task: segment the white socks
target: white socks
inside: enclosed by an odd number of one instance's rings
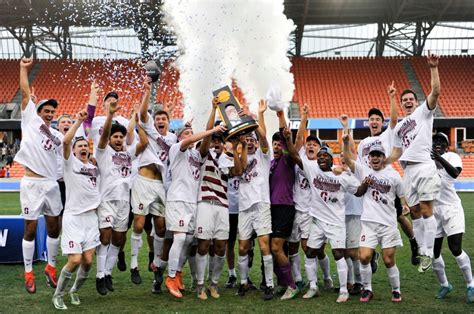
[[[360,260],[354,260],[356,261],[352,261],[355,283],[362,283],[360,268]]]
[[[437,227],[437,223],[434,215],[431,216],[423,219],[424,227],[424,244],[426,249],[425,254],[433,259],[434,255],[433,251],[435,239]]]
[[[138,257],[139,251],[142,246],[143,242],[142,237],[142,233],[138,234],[139,233],[132,232],[131,239],[131,261],[130,268],[133,269],[138,267]]]
[[[82,286],[87,279],[89,275],[89,271],[84,271],[81,265],[79,268],[77,272],[75,281],[73,287],[71,288],[71,292],[77,292]]]
[[[238,265],[241,283],[242,284],[247,284],[248,282],[247,277],[248,279],[248,255],[242,256],[239,255],[238,260]]]
[[[471,264],[469,256],[463,251],[460,255],[456,257],[456,261],[463,274],[464,279],[468,287],[474,287],[474,284],[472,280],[472,275]]]
[[[267,255],[264,255],[263,257],[264,271],[266,283],[267,287],[273,287],[273,259],[271,254]]]
[[[400,280],[398,267],[395,265],[390,268],[387,269],[388,274],[390,283],[391,285],[392,291],[395,291],[400,292]]]
[[[53,267],[56,267],[56,259],[58,252],[60,242],[59,237],[57,238],[51,238],[47,236],[46,244],[48,253],[47,256],[48,260],[48,264]]]
[[[424,225],[423,218],[418,218],[420,219],[413,219],[412,222],[413,228],[413,232],[419,248],[419,254],[421,255],[425,255],[425,238],[424,234],[425,230]]]
[[[155,234],[153,236],[154,257],[153,264],[158,267],[159,267],[160,263],[160,258],[161,256],[164,239]]]
[[[202,285],[204,284],[204,280],[208,254],[204,255],[197,253],[196,256],[196,273],[197,281],[198,285]]]
[[[316,289],[317,287],[317,269],[316,258],[310,258],[306,257],[305,260],[305,268],[308,280],[310,284],[310,288],[312,289]]]
[[[228,269],[228,274],[229,278],[231,276],[237,277],[235,270],[235,268],[231,268],[233,269]]]
[[[433,271],[434,271],[440,285],[444,287],[448,287],[449,285],[446,275],[445,270],[445,264],[442,255],[439,256],[439,257],[433,260]]]
[[[295,282],[297,282],[302,281],[301,268],[301,264],[300,257],[299,253],[295,253],[297,254],[290,255],[289,258],[293,275]]]
[[[65,265],[62,269],[58,280],[56,289],[54,293],[55,296],[60,295],[58,296],[63,296],[66,288],[72,276],[72,273],[67,270]]]
[[[35,240],[31,241],[27,241],[23,239],[22,242],[22,247],[23,257],[25,272],[29,272],[33,271],[32,265],[35,249]]]
[[[175,277],[179,262],[181,252],[184,246],[186,238],[186,234],[184,233],[176,233],[178,234],[174,234],[173,241],[173,243],[170,249],[169,256],[169,267],[168,276],[172,278],[174,278]]]
[[[214,262],[211,280],[213,284],[217,284],[221,275],[225,261],[225,255],[223,256],[218,256],[216,253],[214,256]]]
[[[178,266],[177,271],[181,272],[189,256],[190,258],[190,268],[191,274],[195,274],[195,268],[194,257],[190,257],[189,255],[191,247],[191,245],[193,241],[193,235],[189,234],[186,234],[184,244],[180,254]]]
[[[106,257],[105,270],[104,274],[107,275],[111,275],[114,266],[116,265],[120,248],[120,247],[110,244],[107,253]]]
[[[351,259],[352,258],[345,258],[347,266],[347,273],[348,271],[347,280],[348,283],[353,285],[355,283],[354,280],[353,263]]]
[[[374,291],[372,289],[372,281],[371,283],[372,275],[372,270],[370,264],[370,263],[365,265],[361,263],[360,265],[360,269],[362,281],[363,287],[364,285],[364,290]]]
[[[340,258],[340,259],[336,261],[336,265],[339,279],[340,287],[340,294],[343,293],[347,293],[347,274],[348,270],[347,268],[347,264],[344,258]]]
[[[327,255],[322,259],[318,259],[318,261],[319,265],[322,270],[324,278],[325,279],[331,278],[330,277],[330,262],[328,257]]]
[[[97,265],[96,264],[97,269],[97,273],[96,277],[99,278],[103,278],[105,275],[106,261],[107,257],[108,245],[106,245],[100,244],[97,249],[96,251],[96,255]]]

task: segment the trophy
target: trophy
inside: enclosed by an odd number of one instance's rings
[[[158,64],[154,60],[150,60],[145,64],[144,68],[146,72],[146,75],[150,77],[152,81],[152,82],[156,82],[159,78],[161,73],[160,72],[160,68]]]
[[[227,129],[227,130],[224,134],[224,139],[229,140],[251,132],[258,128],[258,125],[254,119],[247,115],[239,115],[241,108],[240,104],[236,97],[233,94],[231,90],[228,86],[225,86],[213,92],[214,97],[217,97],[219,102],[218,109],[219,114]]]

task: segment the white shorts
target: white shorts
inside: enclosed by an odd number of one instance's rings
[[[430,161],[406,166],[404,170],[403,187],[404,192],[407,202],[410,207],[419,204],[420,201],[431,201],[436,199],[439,195],[441,180],[438,174],[434,161]]]
[[[245,210],[239,212],[238,229],[239,236],[239,240],[247,240],[251,238],[254,233],[255,233],[259,236],[270,234],[272,233],[271,211],[269,203],[260,202],[254,204],[249,208]]]
[[[292,232],[290,236],[287,240],[289,242],[294,243],[298,242],[302,239],[308,239],[309,236],[310,226],[312,218],[309,214],[309,212],[304,212],[297,210],[296,209],[293,224]]]
[[[25,220],[37,220],[40,215],[51,216],[55,217],[60,215],[62,208],[59,185],[56,181],[47,178],[25,177],[25,176],[21,179],[20,188],[20,199],[22,214]]]
[[[359,241],[361,233],[361,222],[360,217],[362,216],[356,215],[346,215],[345,217],[346,231],[346,248],[349,249],[358,248],[359,246]]]
[[[199,239],[208,240],[214,239],[221,240],[228,240],[229,236],[229,214],[227,208],[212,202],[204,201],[200,201],[197,206],[196,217],[196,224],[195,237]]]
[[[193,203],[178,201],[171,201],[166,203],[166,215],[165,219],[166,223],[166,229],[175,232],[182,232],[189,233],[193,234],[195,230],[195,226],[196,210],[197,204]]]
[[[436,238],[440,238],[466,232],[465,231],[465,219],[463,209],[461,204],[455,204],[451,205],[442,205],[434,206],[433,212],[435,216],[437,223],[437,227]]]
[[[365,247],[375,249],[379,243],[382,249],[389,248],[398,247],[402,247],[403,245],[401,237],[398,228],[385,225],[376,222],[362,221],[361,224],[361,233],[359,247]]]
[[[130,208],[130,205],[128,201],[119,200],[115,201],[104,201],[98,206],[97,212],[99,219],[99,229],[107,228],[111,228],[115,231],[120,232],[126,232],[128,229],[128,224]]]
[[[132,185],[132,194],[131,199],[132,211],[134,214],[146,216],[146,215],[150,214],[161,217],[165,217],[165,210],[166,196],[164,187],[162,181],[148,178],[138,175]]]
[[[308,238],[307,246],[314,249],[319,249],[328,239],[332,249],[345,249],[346,235],[346,229],[345,225],[336,225],[325,223],[313,217],[312,218],[310,229],[309,240]]]
[[[100,237],[97,212],[94,209],[78,215],[64,215],[62,222],[61,248],[63,255],[74,254],[81,254],[86,251],[96,247],[100,244]]]

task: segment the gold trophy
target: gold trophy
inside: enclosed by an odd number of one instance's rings
[[[219,102],[218,111],[221,119],[225,124],[227,130],[224,134],[224,139],[227,140],[238,137],[251,132],[258,128],[258,125],[255,120],[251,117],[247,115],[239,115],[240,110],[242,109],[240,104],[236,97],[233,94],[231,90],[228,86],[225,86],[213,92],[214,97],[217,97]]]

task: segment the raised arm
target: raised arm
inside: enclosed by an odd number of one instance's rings
[[[342,138],[343,142],[343,143],[344,163],[350,168],[352,172],[355,172],[355,164],[352,153],[349,146],[350,146],[350,139],[351,137],[349,133],[345,133]]]
[[[115,112],[116,112],[121,108],[117,106],[117,101],[113,101],[115,102],[110,102],[106,119],[104,123],[103,129],[103,133],[101,135],[99,140],[98,147],[100,149],[105,149],[108,143],[111,131],[112,121]]]
[[[433,111],[436,107],[438,102],[438,98],[440,94],[440,82],[438,70],[439,56],[432,54],[428,50],[428,54],[427,58],[431,73],[431,91],[427,98],[427,102],[428,108]]]
[[[183,151],[188,148],[189,145],[196,142],[217,132],[221,132],[221,133],[225,132],[226,128],[222,125],[218,125],[210,130],[208,130],[191,135],[190,137],[186,139],[181,142],[180,150]]]
[[[238,149],[239,141],[234,141],[232,142],[234,165],[230,170],[229,173],[231,177],[237,176],[241,176],[243,173],[244,166],[243,165],[241,157],[239,155]],[[246,143],[244,138],[244,141],[241,143]],[[243,148],[242,146],[242,150],[243,152]]]
[[[30,100],[30,88],[28,78],[28,69],[32,66],[33,62],[33,58],[22,58],[20,62],[20,82],[19,80],[21,94],[22,98],[21,103],[21,107],[22,111],[24,111],[27,105]]]
[[[349,120],[347,115],[346,114],[342,114],[344,115],[341,115],[339,120],[343,127],[343,134],[350,134],[350,129],[348,123]],[[355,143],[352,137],[353,136],[349,136],[349,148],[352,153],[352,158],[355,160],[357,157],[357,152]]]
[[[388,86],[387,91],[389,96],[390,104],[390,121],[389,125],[390,129],[394,129],[398,121],[398,112],[396,100],[396,90],[394,86],[394,81],[392,81],[392,85]]]
[[[135,137],[135,128],[137,124],[138,120],[138,112],[140,105],[141,104],[135,104],[133,110],[132,109],[132,114],[127,127],[127,131],[126,144],[130,146],[131,145],[133,144]]]
[[[389,157],[385,160],[384,164],[387,165],[391,164],[395,162],[400,158],[402,154],[402,150],[401,147],[393,147],[392,151]]]
[[[151,78],[147,76],[144,80],[143,89],[143,97],[141,105],[140,104],[139,115],[140,121],[144,122],[142,123],[147,123],[148,121],[148,111],[149,103],[151,92]]]
[[[266,127],[265,123],[264,114],[267,108],[267,102],[264,100],[262,98],[259,102],[258,116],[258,120],[259,128],[257,128],[256,133],[259,139],[260,150],[261,149],[263,153],[267,153],[269,149],[269,145],[268,141],[266,137]]]
[[[286,126],[283,131],[283,136],[285,139],[287,146],[289,155],[292,160],[302,169],[303,169],[303,165],[301,157],[300,157],[298,152],[293,144],[291,137],[291,130],[289,130]]]
[[[136,146],[135,156],[139,156],[146,148],[149,143],[148,137],[144,129],[140,126],[138,126],[138,133],[139,141]],[[128,130],[127,133],[128,135]]]
[[[75,122],[72,126],[66,133],[63,138],[63,158],[67,160],[69,159],[71,150],[71,143],[78,129],[83,122],[87,117],[87,113],[84,109],[77,113]]]
[[[83,121],[83,127],[85,135],[88,136],[89,134],[92,123],[92,121],[95,115],[95,112],[98,100],[98,93],[100,89],[99,85],[97,84],[95,80],[91,83],[91,86],[88,103],[87,108],[87,115],[88,113],[86,120]]]
[[[305,103],[302,110],[300,123],[296,136],[295,143],[294,145],[296,150],[299,151],[304,144],[305,139],[304,137],[307,125],[307,121],[309,110],[309,106]]]
[[[210,115],[206,126],[206,130],[211,130],[214,126],[215,121],[216,109],[219,104],[218,97],[214,97],[212,100],[212,107]],[[200,153],[202,157],[204,157],[208,154],[209,148],[211,142],[211,138],[209,137],[205,137],[202,142],[200,148]]]

